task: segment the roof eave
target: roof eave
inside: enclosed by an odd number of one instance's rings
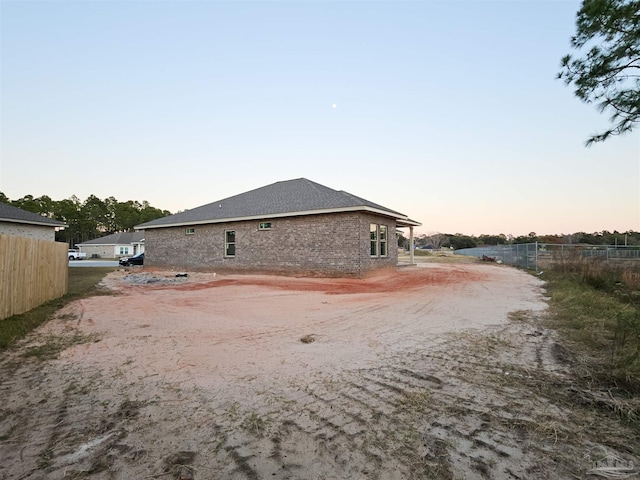
[[[407,227],[418,226],[422,226],[422,223],[416,221],[408,218],[404,218],[406,219],[397,219],[397,227]]]
[[[5,222],[25,224],[43,226],[61,228],[65,228],[69,225],[62,223],[54,223],[43,221],[42,222],[38,221],[22,220],[21,219],[7,218],[2,217],[0,220]]]
[[[199,225],[225,223],[266,219],[323,214],[339,213],[359,211],[364,211],[390,217],[396,219],[397,224],[403,223],[414,226],[420,226],[421,224],[409,219],[405,216],[399,217],[398,213],[366,206],[357,206],[353,207],[346,207],[293,212],[288,212],[273,214],[256,215],[240,217],[234,217],[219,219],[213,219],[194,221],[188,221],[146,226],[142,224],[133,227],[138,230]]]

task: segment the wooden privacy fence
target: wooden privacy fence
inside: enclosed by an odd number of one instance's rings
[[[28,311],[47,301],[60,297],[66,293],[68,288],[68,269],[67,244],[56,242],[9,235],[0,235],[0,319]]]

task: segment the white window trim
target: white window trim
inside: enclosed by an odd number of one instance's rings
[[[379,256],[382,258],[387,258],[389,253],[388,244],[389,229],[387,225],[378,225],[378,246]],[[381,232],[381,228],[384,227],[385,231],[385,240],[383,241],[382,239]],[[382,245],[384,242],[385,248],[385,252],[386,253],[382,254]]]
[[[227,233],[230,232],[234,232],[234,236],[235,238],[236,230],[224,230],[224,257],[227,258],[233,258],[236,256],[235,253],[235,249],[237,245],[236,241],[232,242],[228,242],[227,239]],[[230,245],[233,244],[234,246],[234,254],[232,255],[227,254],[228,246]]]
[[[188,235],[194,235],[195,233],[195,228],[193,227],[187,227],[185,230],[185,234]]]
[[[368,249],[370,258],[389,258],[389,229],[388,225],[370,223],[369,230],[369,244]],[[381,240],[381,228],[384,227],[385,231],[385,240]],[[375,241],[375,254],[371,254],[371,243]],[[372,226],[375,226],[375,232],[376,236],[374,240],[371,239],[371,233],[373,233]],[[385,247],[385,252],[386,253],[382,254],[382,247],[383,243]]]
[[[259,222],[258,226],[258,230],[271,230],[272,228],[272,222]],[[263,227],[263,225],[268,225],[268,227]]]
[[[368,237],[369,239],[369,256],[372,258],[377,258],[379,255],[379,226],[376,224],[371,223],[369,227]],[[371,226],[375,226],[375,240],[371,240],[371,235],[374,231],[372,230]],[[371,246],[374,241],[376,250],[374,254],[371,251]]]

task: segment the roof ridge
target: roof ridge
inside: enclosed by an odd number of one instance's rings
[[[335,190],[330,188],[305,178],[301,178],[300,180],[303,180],[310,184],[316,192],[321,192],[323,191],[330,190],[333,192],[338,192]]]
[[[381,209],[400,215],[405,215],[398,212],[396,211],[370,201],[346,191],[342,190],[338,193],[342,193],[353,199],[354,199],[359,202],[362,202],[362,205],[365,205],[374,206]]]
[[[225,198],[166,217],[137,225],[133,228],[141,229],[167,226],[210,223],[217,223],[223,221],[237,221],[243,219],[267,218],[300,214],[311,214],[364,209],[373,209],[383,214],[403,219],[405,215],[342,190],[336,190],[303,177],[278,181],[271,184]]]

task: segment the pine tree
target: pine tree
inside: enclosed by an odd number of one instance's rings
[[[556,77],[563,80],[568,85],[573,84],[576,96],[583,102],[596,104],[600,112],[610,114],[612,126],[604,132],[591,136],[586,143],[587,147],[595,142],[601,142],[613,136],[630,132],[640,120],[640,1],[618,0],[584,0],[577,14],[576,33],[571,39],[571,46],[582,55],[576,58],[567,54],[561,61],[561,70]]]

